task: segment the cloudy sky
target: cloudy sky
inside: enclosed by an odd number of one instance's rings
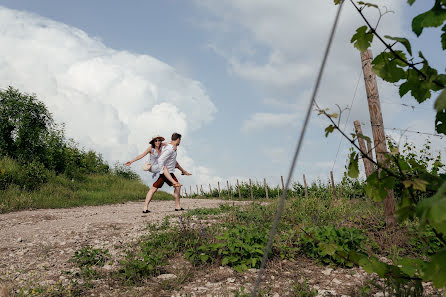
[[[57,122],[65,123],[68,136],[73,138],[83,147],[100,152],[110,164],[128,161],[145,150],[152,135],[160,134],[168,138],[174,130],[184,135],[177,160],[194,175],[180,179],[185,186],[227,181],[267,178],[270,185],[279,183],[281,175],[286,175],[297,140],[336,9],[330,0],[292,0],[199,0],[129,1],[107,0],[88,1],[24,0],[0,0],[0,89],[10,85],[28,93],[35,93],[51,110]],[[362,21],[348,2],[343,11],[317,101],[321,106],[336,110],[335,104],[352,109],[344,111],[340,122],[347,131],[353,131],[353,120],[363,121],[365,134],[371,135],[359,53],[348,42]],[[326,181],[332,168],[338,181],[342,175],[349,146],[336,133],[325,139],[324,130],[328,122],[314,112],[294,176],[299,182],[303,173],[311,180],[319,178]],[[407,36],[413,41],[414,51],[421,49],[430,62],[439,69],[445,69],[446,63],[435,30],[428,30],[419,41],[410,30],[410,21],[413,16],[428,9],[434,1],[418,1],[410,8],[404,0],[378,1],[393,11],[383,18],[379,27],[384,35]],[[408,96],[400,100],[395,86],[379,81],[385,127],[433,133],[433,100],[419,105]],[[423,143],[425,136],[407,131],[402,137],[418,144]],[[433,149],[445,151],[444,139],[432,137]],[[142,161],[131,166],[150,184],[151,178],[140,169]],[[401,137],[400,130],[387,130],[398,141]],[[368,10],[368,18],[377,19],[375,10]],[[376,54],[383,48],[380,44],[374,44],[373,49]]]

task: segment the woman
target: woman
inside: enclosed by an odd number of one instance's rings
[[[159,169],[158,159],[161,154],[162,147],[166,145],[167,144],[162,142],[165,140],[162,136],[157,135],[151,138],[153,139],[149,142],[150,146],[141,154],[136,157],[132,160],[128,162],[125,163],[126,166],[129,166],[134,162],[143,158],[148,154],[150,154],[150,160],[149,162],[151,165],[149,172],[153,173],[152,178],[155,178],[158,173],[159,175],[160,167]]]

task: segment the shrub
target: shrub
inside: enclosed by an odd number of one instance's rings
[[[128,167],[124,165],[117,163],[115,163],[113,172],[114,172],[115,175],[118,176],[131,180],[140,180],[139,175],[134,172]]]
[[[29,163],[25,163],[22,167],[23,167],[23,172],[21,184],[22,187],[27,190],[34,190],[38,188],[41,184],[46,183],[50,174],[48,170],[44,166],[43,164],[38,161],[33,161]]]
[[[196,264],[199,263],[213,262],[218,259],[221,260],[221,265],[228,265],[238,272],[242,272],[250,268],[259,268],[264,252],[264,248],[267,242],[267,231],[254,225],[246,226],[236,225],[222,233],[222,235],[216,236],[217,242],[213,243],[207,242],[197,247],[188,250],[185,255],[186,258]]]
[[[90,246],[87,246],[75,252],[74,256],[72,257],[72,261],[77,264],[78,267],[99,266],[103,266],[110,257],[109,253],[107,249],[97,249]]]
[[[409,228],[408,232],[410,236],[409,244],[418,255],[430,256],[436,253],[441,249],[445,247],[444,243],[437,237],[433,230],[430,226],[426,226],[420,230],[415,229],[415,228],[412,224]]]
[[[25,190],[34,190],[47,181],[51,173],[45,168],[43,164],[38,161],[34,160],[28,163],[21,165],[13,159],[7,157],[3,157],[0,161],[0,190],[5,190],[12,185],[16,185]]]
[[[179,252],[183,252],[197,245],[205,240],[207,233],[202,225],[199,229],[192,228],[189,221],[184,222],[180,216],[180,227],[166,230],[170,224],[167,220],[159,226],[149,225],[152,232],[149,237],[142,239],[136,249],[127,251],[125,258],[121,262],[121,267],[119,270],[119,275],[124,282],[130,284],[135,284],[139,283],[148,277],[160,275],[163,271],[163,266],[167,265],[167,259],[171,256]]]
[[[74,256],[70,260],[75,263],[80,269],[81,275],[82,276],[88,279],[97,278],[99,274],[96,267],[102,267],[110,257],[110,255],[107,249],[97,249],[90,246],[87,246],[75,252]]]
[[[362,231],[355,228],[336,228],[332,226],[326,226],[322,227],[306,228],[304,234],[301,235],[299,244],[302,252],[308,257],[319,260],[326,264],[332,264],[349,267],[353,267],[354,263],[349,257],[350,251],[357,252],[364,251],[367,243],[366,238],[363,234]]]

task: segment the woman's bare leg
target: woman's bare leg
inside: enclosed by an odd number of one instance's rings
[[[146,196],[144,207],[144,211],[148,209],[148,206],[154,194],[155,194],[158,189],[158,188],[152,186],[150,190],[148,192]]]

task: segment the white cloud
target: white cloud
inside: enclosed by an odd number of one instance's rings
[[[297,114],[277,113],[278,114],[268,113],[256,113],[251,116],[251,118],[247,120],[243,123],[242,130],[247,133],[252,131],[265,129],[266,128],[278,128],[296,125]]]
[[[267,159],[273,163],[277,164],[278,163],[282,163],[287,160],[288,154],[288,153],[285,148],[286,147],[278,147],[262,146],[261,149],[262,153],[267,157]]]
[[[112,49],[78,29],[29,13],[8,9],[0,6],[0,87],[5,88],[10,85],[24,92],[33,93],[48,106],[57,121],[66,123],[67,135],[79,142],[81,146],[101,152],[109,162],[119,161],[124,162],[145,150],[152,135],[162,133],[168,140],[172,132],[180,132],[187,136],[188,132],[199,128],[213,119],[216,109],[202,84],[179,74],[174,68],[150,56],[131,53]],[[200,179],[201,172],[206,170],[195,166],[183,149],[179,156],[189,160],[187,169],[191,171],[197,170],[197,174],[194,178]]]
[[[287,103],[302,105],[302,102],[309,102],[310,96],[337,8],[332,2],[324,0],[308,1],[282,0],[275,1],[263,0],[248,0],[244,1],[230,0],[203,0],[195,3],[213,14],[215,23],[222,23],[226,26],[213,26],[213,33],[212,50],[227,60],[230,73],[249,81],[262,91],[264,98],[260,98],[267,104],[273,103],[267,98],[274,98],[274,102],[280,102],[283,110],[287,109]],[[361,66],[359,53],[349,42],[356,29],[364,24],[358,13],[354,10],[351,4],[347,2],[344,7],[318,96],[318,102],[324,107],[334,107],[335,102],[344,107],[350,104],[353,92]],[[384,16],[379,27],[383,34],[400,36],[402,15],[401,10],[403,3],[396,1],[379,1],[379,5],[395,10],[395,14],[389,14]],[[236,49],[236,43],[230,42],[232,36],[240,36],[246,43],[257,49],[256,53],[247,55],[241,50]],[[371,8],[364,11],[374,25],[378,15],[377,11]],[[368,114],[363,111],[357,117],[362,117]],[[377,43],[375,49],[382,49]],[[389,98],[394,92],[390,91]]]

